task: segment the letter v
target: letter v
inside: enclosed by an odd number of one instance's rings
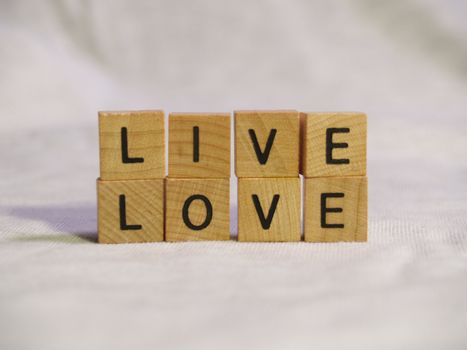
[[[265,148],[263,152],[259,146],[255,131],[253,129],[249,129],[248,131],[253,144],[254,150],[258,159],[259,163],[262,165],[266,164],[277,132],[277,129],[271,129],[271,130],[268,137]]]
[[[275,194],[272,201],[267,217],[265,217],[258,197],[256,194],[252,194],[252,199],[263,229],[267,230],[270,228],[277,206],[280,196],[279,194]]]

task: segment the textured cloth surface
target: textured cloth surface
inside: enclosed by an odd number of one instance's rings
[[[106,1],[1,1],[0,8],[0,349],[106,349],[135,348],[158,349],[335,349],[463,349],[467,348],[467,4],[461,1],[229,1]],[[231,242],[167,243],[131,245],[96,245],[96,204],[95,181],[98,174],[97,110],[162,108],[166,111],[229,111],[246,108],[296,108],[300,110],[362,110],[369,115],[368,171],[369,181],[369,242],[364,244],[317,244],[295,243],[261,244]],[[232,233],[236,231],[236,186],[232,179]]]

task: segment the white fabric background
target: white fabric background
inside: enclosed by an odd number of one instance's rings
[[[0,349],[280,349],[466,349],[467,341],[467,2],[459,0],[259,1],[25,1],[0,1]],[[166,111],[229,111],[246,108],[296,108],[300,110],[360,110],[369,114],[369,242],[365,244],[253,244],[204,242],[105,246],[96,244],[96,214],[95,179],[98,175],[97,110],[162,108]]]

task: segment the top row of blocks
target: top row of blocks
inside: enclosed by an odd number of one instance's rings
[[[292,110],[284,111],[234,111],[235,133],[235,170],[237,177],[296,177],[300,173],[307,177],[350,176],[366,176],[366,145],[367,119],[365,114],[353,112],[325,113],[302,113]],[[165,132],[164,111],[99,112],[100,154],[100,176],[102,180],[142,179],[161,178],[165,177]],[[224,178],[230,176],[230,113],[170,113],[169,118],[169,177],[182,178]]]

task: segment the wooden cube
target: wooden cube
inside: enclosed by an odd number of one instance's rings
[[[362,113],[352,112],[326,113],[300,113],[301,125],[301,173],[306,177],[349,176],[366,176],[367,116]]]
[[[151,111],[107,112],[99,112],[100,158],[100,179],[105,180],[120,180],[143,179],[161,178],[165,177],[165,134],[164,111]]]
[[[297,177],[299,173],[299,115],[297,111],[234,111],[235,129],[236,174],[238,178],[245,177]]]
[[[300,221],[301,212],[300,207],[301,200],[300,187],[300,180],[297,176],[296,178],[242,178],[238,179],[238,241],[269,242],[300,241],[301,237],[300,230],[301,226]]]
[[[218,179],[211,178],[201,179],[179,179],[167,178],[166,183],[166,241],[173,241],[206,240],[230,240],[230,179],[226,178]]]
[[[229,113],[171,113],[169,116],[169,177],[186,178],[215,178],[230,177],[230,146],[231,122]]]
[[[98,237],[99,243],[129,243],[152,242],[164,241],[164,179],[137,180],[107,181],[97,179],[98,203]]]
[[[304,240],[310,242],[367,241],[367,210],[368,202],[367,191],[368,183],[366,175],[359,177],[341,177],[305,178],[304,216]]]

